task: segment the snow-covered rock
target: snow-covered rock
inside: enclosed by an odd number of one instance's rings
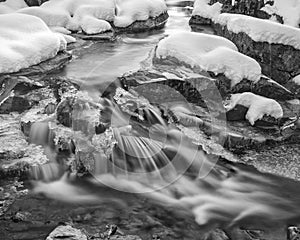
[[[200,68],[201,70],[213,72],[216,74],[224,74],[227,78],[231,80],[231,86],[234,86],[242,80],[247,79],[251,81],[256,82],[261,78],[261,69],[258,63],[253,59],[238,52],[236,46],[230,41],[222,37],[199,33],[192,33],[182,32],[173,34],[159,42],[156,51],[156,58],[161,59],[165,59],[169,57],[174,58],[194,68]]]
[[[257,18],[240,14],[225,13],[221,13],[222,5],[218,2],[212,5],[209,5],[210,0],[196,0],[194,4],[193,16],[202,16],[200,17],[211,19],[215,24],[219,24],[223,26],[226,26],[228,30],[237,33],[241,32],[245,33],[249,36],[255,41],[260,42],[264,42],[278,44],[288,45],[300,50],[300,29],[296,29],[292,27],[284,25],[271,21]],[[284,0],[276,0],[279,2]],[[298,12],[299,16],[300,14],[299,10]],[[294,0],[287,0],[292,1]]]
[[[228,111],[234,108],[238,105],[241,105],[247,108],[248,108],[247,114],[246,115],[246,119],[251,123],[249,124],[254,125],[256,121],[262,119],[264,115],[270,116],[275,118],[276,119],[282,118],[283,116],[283,110],[281,106],[277,101],[257,95],[254,94],[250,92],[243,92],[245,93],[232,94],[227,103],[226,101],[225,107],[227,111]]]
[[[260,19],[248,16],[236,14],[223,13],[212,19],[214,22],[227,27],[228,30],[235,33],[239,33],[241,32],[245,33],[252,38],[255,42],[266,42],[272,44],[281,44],[291,46],[297,49],[300,49],[300,29],[296,29],[292,27],[284,25],[274,22],[268,20]]]
[[[4,14],[0,15],[0,44],[1,48],[0,55],[0,73],[7,73],[19,71],[19,70],[39,63],[55,56],[60,51],[66,49],[66,41],[62,35],[57,33],[53,33],[41,19],[36,17],[17,13],[12,13],[10,14]]]
[[[216,1],[196,0],[195,5],[194,14],[201,14],[199,15],[193,15],[190,21],[192,28],[197,32],[202,23],[211,24],[216,34],[225,37],[235,43],[240,52],[252,58],[259,62],[262,69],[262,73],[273,79],[281,84],[285,84],[292,78],[300,74],[300,29],[268,20],[253,17],[240,14],[224,13],[217,14],[217,12],[212,10],[217,3],[213,5],[208,5]],[[214,14],[207,14],[201,10],[201,5],[203,9],[209,9],[208,12],[214,12]],[[221,10],[224,11],[224,5]]]
[[[116,0],[117,5],[116,6],[117,11],[116,16],[114,20],[114,25],[117,27],[127,27],[136,21],[144,21],[150,18],[154,18],[157,17],[168,10],[164,0]]]
[[[53,27],[63,27],[69,30],[74,31],[79,31],[83,30],[87,33],[98,33],[112,29],[110,25],[107,21],[113,21],[115,12],[115,2],[108,0],[51,0],[38,7],[33,7],[21,9],[19,12],[40,17],[48,26]]]

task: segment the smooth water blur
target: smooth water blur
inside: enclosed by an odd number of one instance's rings
[[[300,205],[299,183],[291,180],[269,174],[259,172],[252,167],[220,161],[216,163],[211,156],[207,155],[172,125],[167,125],[161,117],[151,110],[147,113],[152,124],[149,128],[156,127],[149,138],[141,136],[127,127],[126,120],[120,121],[115,125],[111,125],[113,139],[116,143],[112,150],[111,158],[101,155],[95,157],[96,165],[93,174],[89,177],[81,179],[64,172],[55,162],[32,169],[32,176],[43,180],[33,181],[33,192],[42,193],[49,198],[67,202],[89,204],[111,202],[126,206],[126,199],[119,199],[120,193],[124,192],[140,195],[154,200],[163,206],[174,206],[178,209],[193,214],[197,223],[202,226],[218,226],[231,227],[237,225],[256,227],[267,227],[277,224],[287,224],[300,218],[299,203]],[[31,137],[32,143],[37,139],[47,139],[48,135],[44,124],[33,127]],[[112,113],[120,110],[111,102],[109,112],[121,118],[125,118],[122,112]],[[43,130],[36,135],[37,129]],[[162,133],[166,136],[161,138]]]

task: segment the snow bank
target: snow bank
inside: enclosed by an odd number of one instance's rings
[[[263,115],[268,115],[273,117],[277,119],[283,117],[283,112],[282,108],[278,102],[272,99],[271,99],[257,95],[254,94],[250,92],[245,92],[243,93],[235,94],[231,95],[231,97],[229,101],[225,106],[226,110],[228,111],[234,108],[237,104],[247,107],[248,109],[246,116],[246,118],[250,123],[252,126],[257,120],[262,119]]]
[[[106,21],[113,21],[115,14],[115,2],[111,0],[51,0],[46,2],[39,7],[32,7],[26,8],[19,10],[19,12],[39,17],[50,27],[63,27],[69,30],[74,31],[80,31],[82,30],[88,34],[93,34],[103,32],[111,29],[110,24]]]
[[[222,37],[202,33],[184,32],[180,32],[169,36],[159,42],[156,51],[156,57],[159,58],[164,59],[168,57],[172,57],[193,67],[200,67],[200,69],[213,72],[216,74],[222,73],[231,80],[231,85],[233,86],[240,82],[244,78],[255,82],[259,80],[261,76],[261,67],[255,60],[238,52],[236,46],[230,41]]]
[[[285,24],[295,27],[299,27],[300,21],[300,1],[298,0],[274,0],[274,4],[272,6],[267,4],[266,6],[261,9],[271,15],[276,14],[283,17],[284,23]]]
[[[117,12],[116,16],[114,20],[114,25],[118,27],[126,27],[132,24],[133,22],[146,20],[151,17],[156,17],[163,13],[167,11],[167,7],[164,0],[116,0],[117,4]]]
[[[66,49],[66,42],[61,34],[53,33],[42,20],[36,17],[23,14],[13,13],[9,14],[4,14],[0,15],[0,44],[1,48],[0,55],[0,73],[6,73],[19,71],[19,70],[39,63],[53,57],[61,50]]]
[[[218,2],[212,5],[209,5],[210,0],[195,0],[194,4],[194,8],[192,14],[193,16],[197,15],[206,18],[212,19],[218,16],[221,12],[222,4]]]
[[[4,2],[0,2],[0,14],[12,13],[22,8],[28,7],[28,5],[23,1],[25,0],[7,0]]]

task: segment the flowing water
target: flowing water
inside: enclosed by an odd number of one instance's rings
[[[133,196],[138,195],[149,199],[158,204],[163,208],[174,207],[177,212],[192,215],[199,226],[211,228],[218,226],[227,228],[238,225],[253,228],[260,228],[288,224],[299,220],[300,212],[299,206],[300,202],[299,183],[269,174],[262,174],[251,167],[222,161],[216,162],[212,157],[207,155],[174,127],[166,123],[155,109],[147,112],[149,124],[146,134],[142,131],[135,131],[125,124],[124,115],[113,102],[106,101],[110,109],[109,113],[114,113],[119,121],[111,125],[111,132],[118,146],[113,149],[111,160],[100,154],[96,159],[96,168],[92,175],[81,179],[64,172],[61,167],[55,161],[47,165],[33,170],[32,174],[44,181],[33,181],[33,193],[43,193],[48,198],[74,204],[82,204],[87,212],[92,204],[111,204],[122,208],[129,209]],[[167,1],[169,5],[169,12],[170,18],[165,29],[151,32],[146,34],[129,34],[121,36],[114,42],[100,43],[88,43],[86,48],[75,53],[75,58],[64,70],[62,74],[78,81],[85,87],[91,88],[111,82],[125,72],[139,69],[141,63],[159,40],[169,33],[176,31],[190,31],[188,24],[190,13],[188,6],[191,2],[183,2]],[[50,158],[55,159],[55,155],[47,145],[48,132],[47,124],[33,127],[31,140],[47,147]],[[186,239],[198,239],[197,235]],[[208,28],[204,32],[211,33]]]

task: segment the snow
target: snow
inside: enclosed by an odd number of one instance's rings
[[[0,14],[3,14],[15,12],[17,10],[23,8],[28,7],[28,5],[23,1],[25,0],[7,0],[4,2],[0,2]]]
[[[39,7],[30,7],[19,10],[19,12],[39,17],[50,27],[63,27],[69,30],[74,31],[83,31],[89,34],[100,33],[111,29],[110,24],[106,21],[113,21],[115,13],[115,2],[111,0],[51,0],[46,2]]]
[[[192,13],[193,16],[197,15],[206,18],[213,19],[213,18],[218,16],[221,12],[222,4],[218,2],[212,5],[209,5],[210,0],[196,0],[194,3],[194,9]]]
[[[298,75],[292,79],[293,82],[300,86],[300,75]]]
[[[271,15],[276,14],[283,17],[284,23],[285,24],[295,27],[299,27],[300,21],[300,1],[298,0],[274,0],[274,4],[271,6],[272,5],[267,5],[261,9]]]
[[[172,57],[193,67],[198,67],[202,70],[214,72],[216,74],[222,73],[231,80],[231,86],[235,85],[245,78],[251,81],[255,82],[259,80],[261,76],[261,67],[255,60],[238,52],[236,46],[230,41],[222,37],[207,34],[190,32],[182,32],[173,34],[159,42],[156,51],[156,57],[159,58],[164,59],[168,57]]]
[[[234,14],[222,13],[217,18],[213,19],[213,21],[222,25],[226,26],[229,31],[236,33],[244,32],[249,36],[256,42],[264,42],[280,44],[292,46],[297,49],[300,49],[300,29],[281,24],[267,20],[260,19],[248,16],[238,14]]]
[[[114,25],[118,27],[126,27],[132,24],[133,22],[146,20],[151,17],[156,17],[163,13],[167,11],[167,7],[165,1],[163,0],[116,0],[116,4],[117,12],[116,16],[114,20]]]
[[[61,50],[66,49],[66,41],[62,35],[57,33],[52,32],[42,20],[36,17],[17,13],[11,13],[9,14],[4,14],[0,15],[0,44],[1,48],[0,55],[0,73],[6,73],[19,71],[19,70],[39,63],[53,57]]]
[[[278,102],[272,99],[271,99],[257,95],[254,94],[250,92],[243,92],[245,93],[232,94],[230,99],[228,103],[225,105],[225,109],[228,111],[234,108],[237,104],[247,107],[248,109],[246,116],[246,118],[250,123],[252,126],[257,120],[262,119],[263,115],[268,115],[273,117],[277,119],[283,117],[283,112],[282,108]]]

